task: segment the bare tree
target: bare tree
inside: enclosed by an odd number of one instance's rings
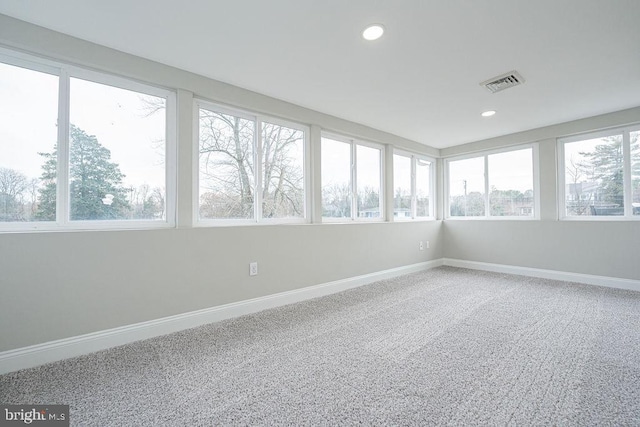
[[[303,135],[301,131],[267,123],[263,123],[263,187],[262,194],[263,216],[267,217],[290,216],[302,216],[304,212],[304,197],[303,166],[300,161],[303,156],[296,156],[295,150],[298,143],[303,141]]]
[[[9,221],[16,221],[25,220],[24,201],[25,192],[29,186],[29,182],[26,176],[17,170],[6,168],[0,168],[0,220]]]
[[[587,210],[592,203],[593,195],[592,193],[587,193],[587,198],[583,197],[582,185],[587,174],[588,166],[583,162],[577,162],[572,155],[566,168],[566,172],[571,181],[569,186],[572,193],[572,198],[571,203],[567,203],[567,208],[573,210],[572,214],[579,215],[585,215]]]
[[[28,180],[27,187],[25,193],[28,198],[29,208],[29,218],[33,218],[37,211],[38,205],[37,200],[38,202],[38,196],[40,185],[40,180],[36,178],[31,178],[33,179]]]
[[[323,210],[323,216],[328,217],[351,217],[351,206],[352,192],[349,183],[343,183],[341,184],[335,183],[331,185],[323,186],[322,190]]]
[[[164,188],[157,187],[152,189],[147,183],[135,187],[130,187],[130,198],[129,202],[131,206],[131,218],[136,219],[157,219],[163,217],[165,206]]]
[[[206,190],[201,198],[201,215],[209,217],[252,218],[256,194],[256,154],[255,150],[256,132],[255,122],[248,119],[201,109],[200,116],[200,186]],[[262,199],[262,216],[267,217],[302,216],[304,207],[304,192],[302,150],[303,132],[278,125],[263,122],[261,138],[262,144],[262,156],[257,160],[261,166],[262,189],[260,195]]]
[[[21,196],[28,186],[28,180],[25,175],[16,170],[7,168],[0,168],[0,193],[6,194],[13,197]]]

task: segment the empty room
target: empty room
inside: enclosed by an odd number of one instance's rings
[[[449,1],[393,0],[90,1],[2,0],[0,4],[0,425],[144,426],[293,425],[640,425],[640,1],[632,0]]]

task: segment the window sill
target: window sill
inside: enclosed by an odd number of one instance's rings
[[[193,228],[205,228],[228,227],[241,227],[243,226],[248,227],[276,225],[303,225],[311,223],[306,219],[301,219],[266,219],[259,222],[255,220],[231,219],[226,220],[222,219],[218,220],[200,220],[194,222]]]
[[[637,216],[570,216],[560,217],[560,221],[574,222],[632,222],[640,220],[640,216],[636,215]]]
[[[28,227],[25,223],[12,223],[12,225],[0,225],[0,234],[11,233],[37,233],[91,231],[89,232],[102,231],[123,231],[168,229],[175,228],[175,224],[167,222],[155,221],[118,221],[117,223],[109,221],[79,221],[67,224],[45,223],[29,223]]]
[[[538,221],[541,219],[538,217],[532,217],[526,216],[528,217],[506,216],[501,217],[499,216],[493,216],[489,217],[483,216],[471,217],[473,216],[465,217],[446,217],[445,220],[462,221],[471,221],[475,220],[486,221]]]

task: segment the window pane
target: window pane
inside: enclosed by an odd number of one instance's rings
[[[490,197],[490,216],[533,216],[534,205],[533,180],[533,169],[532,148],[490,155],[488,157],[488,162]]]
[[[57,158],[56,154],[58,103],[58,77],[47,74],[0,63],[0,222],[37,221],[54,221],[56,217],[56,178]]]
[[[165,220],[166,178],[165,171],[166,99],[80,79],[72,78],[70,84],[70,220]]]
[[[417,204],[416,215],[418,217],[426,217],[431,216],[430,205],[430,183],[431,175],[430,171],[431,167],[431,163],[427,161],[419,159],[416,159],[416,200]]]
[[[304,131],[264,122],[262,126],[262,148],[263,158],[262,162],[263,176],[262,212],[263,218],[304,218]]]
[[[630,132],[631,149],[632,181],[632,209],[633,215],[640,215],[640,131]]]
[[[347,143],[342,142],[323,137],[321,148],[321,169],[322,191],[322,201],[323,217],[342,218],[351,218],[351,145]]]
[[[394,174],[394,217],[398,219],[408,218],[412,218],[411,209],[411,200],[412,196],[411,191],[411,158],[409,157],[394,154],[393,158],[394,164],[393,168]]]
[[[467,159],[449,162],[449,192],[450,216],[485,216],[485,196],[484,173],[484,157]]]
[[[380,194],[381,184],[381,150],[360,145],[357,145],[356,150],[357,162],[356,169],[357,191],[358,204],[357,208],[358,218],[381,218]]]
[[[624,215],[623,178],[623,155],[622,134],[613,136],[593,139],[564,144],[565,170],[565,203],[567,216],[599,215]]]
[[[200,108],[199,123],[199,214],[201,219],[250,219],[254,217],[254,196],[255,186],[254,155],[255,121],[207,110]]]

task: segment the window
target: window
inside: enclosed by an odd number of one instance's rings
[[[323,217],[328,220],[384,220],[383,207],[383,179],[382,170],[383,148],[377,145],[335,137],[323,136],[321,142],[322,207]]]
[[[202,101],[197,101],[199,114],[198,121],[198,221],[259,222],[274,220],[281,222],[300,222],[307,218],[306,140],[308,132],[304,126],[288,123],[283,123],[270,119],[264,119],[241,112],[231,110]]]
[[[486,202],[485,185],[484,157],[477,157],[475,158],[467,159],[449,162],[449,215],[452,217],[462,216],[463,217],[470,217],[485,216],[485,206]]]
[[[267,218],[305,218],[305,132],[301,129],[262,121],[262,138],[261,163],[263,180],[262,199],[262,217]]]
[[[323,217],[348,219],[352,219],[351,160],[351,144],[327,138],[322,138],[321,147],[322,204],[323,212]]]
[[[173,191],[168,191],[167,185],[174,182],[173,167],[174,158],[169,119],[175,108],[174,96],[170,92],[115,77],[48,62],[33,62],[26,55],[0,56],[0,113],[3,118],[0,129],[0,229],[106,228],[132,228],[166,226],[173,222]]]
[[[57,159],[56,153],[44,154],[51,151],[57,139],[58,99],[58,76],[12,65],[0,63],[0,116],[3,120],[0,124],[0,222],[6,223],[10,222],[15,223],[41,221],[56,221]],[[43,193],[49,193],[49,206],[46,213],[42,205]],[[44,173],[45,166],[50,173]]]
[[[458,159],[451,159],[446,162],[448,173],[448,213],[450,218],[458,217],[525,218],[531,218],[536,217],[535,177],[536,169],[534,165],[536,151],[534,145],[529,147],[491,153],[480,156]]]
[[[400,152],[396,152],[393,157],[394,171],[394,219],[398,220],[433,217],[430,203],[431,185],[432,180],[431,171],[431,166],[432,162],[419,156]]]
[[[561,216],[565,218],[587,218],[591,219],[640,218],[640,130],[625,128],[562,139],[558,140],[562,152],[559,157],[561,173],[560,191],[563,202]]]
[[[394,219],[410,219],[412,215],[412,158],[402,155],[394,154],[393,159],[394,210]]]
[[[430,197],[432,193],[432,189],[433,175],[436,171],[432,167],[432,162],[431,162],[419,157],[414,157],[415,165],[415,193],[416,197],[415,202],[416,207],[415,212],[415,216],[419,218],[430,217],[434,217],[434,212],[433,205],[430,201]]]
[[[166,220],[166,188],[165,156],[166,150],[166,102],[165,98],[71,77],[70,82],[69,176],[70,220]]]
[[[382,158],[380,149],[356,144],[356,179],[357,213],[359,218],[383,218],[380,195],[382,186],[381,177],[381,162]]]
[[[490,216],[533,216],[534,203],[533,188],[533,163],[532,148],[493,154],[488,156],[488,175]]]

